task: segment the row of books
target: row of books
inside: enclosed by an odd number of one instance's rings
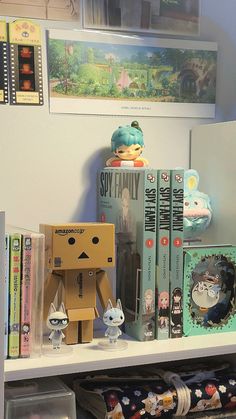
[[[9,226],[6,227],[5,242],[5,335],[4,346],[5,358],[9,358],[28,357],[34,354],[40,353],[42,334],[42,317],[44,265],[44,236],[45,235]]]
[[[116,247],[117,251],[116,270],[116,291],[117,297],[121,298],[125,315],[125,332],[141,341],[148,340],[181,337],[183,333],[183,310],[182,306],[183,296],[183,216],[184,194],[184,171],[180,169],[173,170],[135,169],[113,169],[107,168],[100,172],[98,182],[98,208],[100,221],[114,223],[116,228]]]

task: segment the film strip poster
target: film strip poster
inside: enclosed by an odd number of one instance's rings
[[[8,53],[7,34],[7,25],[5,21],[0,21],[0,104],[3,104],[8,102],[8,61],[7,57]]]
[[[35,23],[28,20],[17,20],[9,24],[10,59],[10,72],[11,76],[10,99],[10,103],[13,105],[43,105],[43,90],[42,67],[42,57],[41,34],[41,27]]]

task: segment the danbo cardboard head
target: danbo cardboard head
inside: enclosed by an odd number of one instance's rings
[[[46,258],[47,268],[54,270],[83,269],[106,267],[113,267],[115,260],[115,244],[114,225],[106,223],[71,223],[67,224],[40,225],[40,231],[45,234]]]

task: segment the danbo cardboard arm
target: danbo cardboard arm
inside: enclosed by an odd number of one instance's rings
[[[116,302],[113,296],[113,294],[109,279],[108,278],[107,274],[104,270],[100,270],[96,272],[96,279],[97,277],[96,284],[97,294],[98,294],[102,307],[104,311],[107,306],[108,301],[110,300],[115,307]]]
[[[44,308],[43,317],[45,321],[47,319],[51,303],[54,301],[57,291],[60,285],[60,282],[62,278],[62,275],[58,273],[54,273],[50,272],[47,274],[47,278],[45,282],[44,289]]]

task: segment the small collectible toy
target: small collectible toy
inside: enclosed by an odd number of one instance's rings
[[[52,330],[49,336],[49,340],[51,340],[53,348],[54,349],[60,349],[62,341],[65,337],[64,333],[61,331],[64,329],[68,326],[69,322],[69,320],[66,314],[65,308],[63,303],[62,302],[58,310],[57,311],[53,303],[51,303],[49,314],[47,320],[47,327],[51,330]]]
[[[106,166],[117,167],[130,166],[137,167],[141,167],[148,166],[149,162],[144,158],[140,157],[143,151],[144,147],[143,134],[141,129],[137,121],[132,121],[131,125],[121,126],[113,133],[111,140],[111,150],[115,156],[110,158],[106,161]]]
[[[125,319],[120,299],[118,299],[115,307],[113,307],[111,300],[108,300],[108,304],[103,316],[103,321],[106,326],[108,326],[105,332],[105,336],[108,337],[108,341],[103,342],[99,342],[99,346],[103,349],[109,350],[120,349],[124,349],[127,347],[127,343],[123,341],[118,341],[118,338],[122,333],[119,327],[123,324]]]
[[[235,305],[235,296],[236,274],[235,268],[236,258],[236,247],[232,246],[194,247],[185,247],[184,258],[184,335],[198,335],[213,332],[234,331],[236,328]]]
[[[103,323],[109,327],[106,329],[105,336],[108,336],[109,341],[112,345],[112,343],[116,343],[118,338],[122,333],[120,329],[119,330],[119,326],[123,324],[124,320],[124,315],[121,304],[121,302],[118,298],[116,307],[113,307],[111,302],[109,299],[108,303],[107,308],[103,316]]]
[[[204,232],[209,225],[212,217],[212,210],[209,198],[207,194],[198,191],[199,178],[198,171],[191,169],[185,171],[185,180],[184,203],[184,236],[185,240],[190,240],[196,238]]]
[[[69,324],[65,332],[65,340],[66,344],[72,344],[90,342],[93,338],[93,320],[98,317],[98,312],[96,306],[96,289],[103,308],[105,308],[109,299],[114,303],[111,286],[106,272],[99,267],[114,267],[115,255],[115,242],[114,225],[106,223],[68,223],[70,224],[40,225],[40,231],[45,234],[45,258],[47,270],[47,278],[45,282],[44,295],[44,318],[46,319],[50,304],[54,299],[58,290],[62,291],[62,299],[64,302]]]

